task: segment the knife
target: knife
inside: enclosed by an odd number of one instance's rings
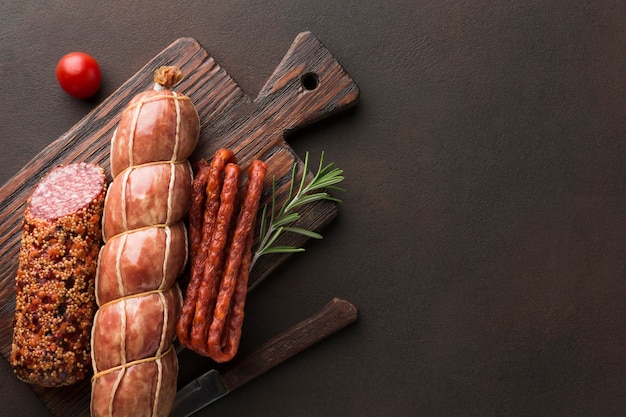
[[[344,300],[334,297],[328,304],[315,314],[264,343],[255,350],[224,371],[210,370],[183,387],[177,392],[173,409],[169,417],[187,417],[203,408],[298,353],[357,320],[358,312],[355,306]]]

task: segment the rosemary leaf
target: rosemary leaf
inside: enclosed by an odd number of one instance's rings
[[[291,253],[304,251],[304,248],[297,248],[293,246],[275,245],[278,238],[285,232],[297,234],[311,238],[322,239],[322,235],[313,231],[291,225],[302,217],[293,209],[318,201],[325,200],[340,203],[339,199],[332,196],[327,192],[322,190],[344,190],[335,186],[344,180],[343,170],[336,168],[333,163],[324,164],[324,152],[321,153],[318,168],[312,179],[307,182],[307,177],[309,162],[309,154],[307,151],[304,161],[303,176],[297,181],[297,164],[292,165],[290,185],[286,200],[280,208],[276,208],[276,180],[272,184],[272,201],[263,208],[259,234],[259,242],[255,250],[251,264],[251,269],[261,255],[276,253]]]
[[[294,203],[291,207],[293,208],[297,207],[317,201],[322,200],[327,200],[330,196],[326,193],[315,193],[317,194],[312,194],[306,195],[300,198],[299,201]]]
[[[316,239],[323,239],[322,235],[316,232],[312,231],[303,228],[291,227],[287,227],[287,226],[283,228],[284,233],[285,232],[290,232]]]
[[[300,219],[301,216],[297,213],[293,212],[295,213],[290,213],[285,215],[285,216],[280,219],[275,221],[274,223],[274,227],[277,228],[284,225],[292,223]]]
[[[340,182],[344,179],[342,176],[330,177],[325,177],[327,176],[320,178],[319,182],[317,184],[317,188],[326,188],[336,184]]]
[[[276,246],[268,248],[262,252],[264,253],[262,254],[281,253],[289,253],[302,252],[306,249],[302,248],[298,248],[291,246]]]
[[[270,248],[282,233],[285,226],[281,226],[277,228],[273,229],[271,225],[270,224],[270,229],[272,233],[266,236],[268,236],[267,242],[265,246]]]
[[[268,205],[264,206],[262,212],[260,222],[259,232],[261,236],[265,235],[267,227],[267,220],[266,216],[267,210],[267,206]]]

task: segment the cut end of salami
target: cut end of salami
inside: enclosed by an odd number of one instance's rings
[[[102,191],[106,179],[103,169],[96,165],[85,163],[77,163],[56,167],[49,172],[36,187],[30,199],[29,209],[32,216],[42,219],[56,219],[75,212],[90,204]]]

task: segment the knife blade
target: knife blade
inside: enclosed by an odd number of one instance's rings
[[[333,298],[328,304],[315,314],[264,343],[252,352],[222,372],[215,370],[210,370],[186,385],[177,392],[171,417],[188,417],[251,380],[339,330],[356,321],[358,317],[358,311],[354,305],[342,299]]]

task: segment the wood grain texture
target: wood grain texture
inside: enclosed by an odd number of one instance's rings
[[[16,272],[23,214],[27,200],[35,184],[55,165],[84,161],[98,163],[110,173],[109,152],[110,140],[122,110],[134,95],[151,87],[153,70],[163,65],[178,65],[187,76],[176,90],[190,96],[197,108],[201,122],[201,135],[198,147],[191,159],[210,158],[219,147],[228,147],[235,152],[243,168],[254,158],[262,159],[268,163],[266,190],[274,177],[278,182],[279,200],[284,199],[293,162],[299,165],[299,175],[303,174],[303,163],[284,141],[285,133],[312,123],[357,103],[359,92],[357,85],[313,34],[305,32],[298,35],[282,61],[264,86],[256,99],[251,99],[194,38],[179,38],[156,56],[110,96],[68,131],[48,146],[0,189],[0,209],[3,220],[0,227],[0,352],[7,359],[10,353],[14,305],[14,279]],[[56,389],[31,387],[54,416],[89,416],[89,380],[72,386]],[[319,231],[336,216],[337,206],[328,202],[319,202],[302,209],[300,226]],[[288,255],[272,255],[260,259],[251,274],[250,285],[255,285],[285,260]],[[283,244],[302,245],[307,239],[298,235],[286,235]],[[267,202],[270,196],[267,192],[262,201]]]

